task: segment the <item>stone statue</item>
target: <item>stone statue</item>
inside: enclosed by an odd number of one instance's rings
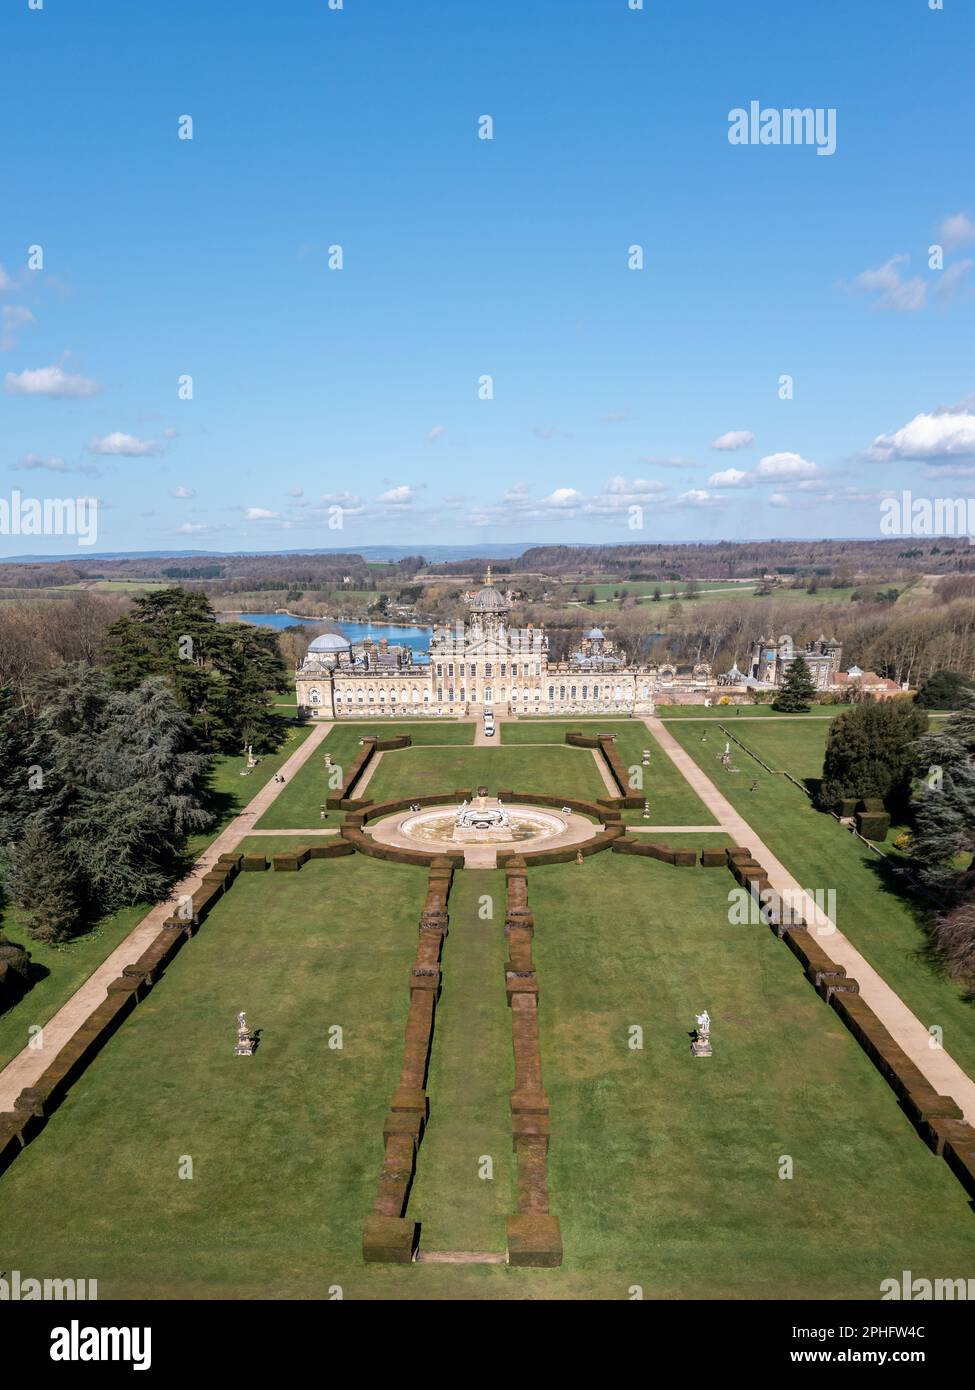
[[[238,1033],[235,1054],[239,1056],[245,1055],[249,1056],[254,1054],[255,1039],[248,1028],[245,1014],[242,1010],[237,1017]]]
[[[709,1037],[711,1020],[709,1014],[707,1010],[696,1016],[696,1034],[691,1044],[692,1055],[699,1057],[708,1057],[712,1055],[712,1050]]]

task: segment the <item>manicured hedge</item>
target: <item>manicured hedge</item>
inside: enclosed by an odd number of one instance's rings
[[[891,820],[890,814],[885,811],[861,811],[856,814],[856,828],[864,838],[877,842],[883,842],[887,837],[890,828]]]

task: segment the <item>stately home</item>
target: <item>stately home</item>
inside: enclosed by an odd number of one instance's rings
[[[468,619],[433,628],[427,662],[417,662],[411,649],[370,640],[354,645],[340,635],[326,634],[313,640],[296,675],[297,706],[320,718],[360,717],[364,714],[458,716],[490,709],[506,714],[601,713],[653,714],[656,701],[668,704],[700,703],[727,696],[745,698],[750,690],[772,690],[780,686],[790,663],[801,653],[809,665],[818,690],[834,687],[841,654],[840,645],[825,638],[797,649],[788,635],[773,643],[762,639],[753,649],[746,674],[736,667],[716,677],[710,663],[629,665],[597,626],[587,630],[566,662],[551,662],[544,626],[514,627],[508,622],[513,596],[494,585],[489,568],[484,585],[467,596]]]

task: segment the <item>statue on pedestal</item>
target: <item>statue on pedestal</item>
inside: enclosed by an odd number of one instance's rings
[[[238,1031],[235,1055],[254,1055],[255,1039],[248,1028],[245,1014],[242,1010],[237,1017]]]
[[[706,1009],[702,1014],[696,1016],[696,1031],[691,1045],[692,1055],[699,1057],[706,1057],[712,1055],[709,1035],[710,1031],[710,1015]]]

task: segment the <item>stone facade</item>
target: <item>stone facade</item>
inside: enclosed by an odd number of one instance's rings
[[[737,669],[716,678],[709,663],[629,665],[599,628],[589,629],[567,662],[551,662],[544,627],[514,627],[507,622],[513,597],[493,584],[489,570],[484,586],[467,596],[468,619],[433,628],[427,664],[416,664],[410,650],[380,642],[353,647],[346,639],[329,633],[315,640],[296,676],[297,705],[315,716],[330,718],[441,716],[456,717],[493,710],[500,714],[652,714],[656,704],[700,704],[723,697],[745,699],[751,689],[773,689],[780,685],[790,662],[801,652],[810,666],[818,690],[830,689],[837,671],[842,647],[824,638],[798,649],[787,635],[773,644],[763,640],[754,647],[746,674]]]

